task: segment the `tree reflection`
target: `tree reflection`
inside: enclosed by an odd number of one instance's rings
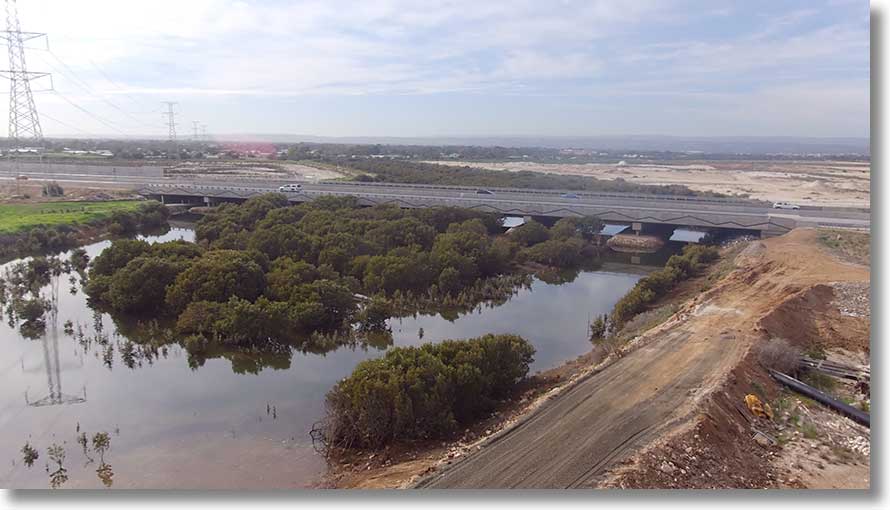
[[[57,465],[57,469],[50,473],[50,484],[51,488],[56,489],[68,481],[67,469],[63,465],[66,456],[64,448],[55,443],[47,449],[49,459]]]
[[[39,454],[37,450],[31,446],[29,442],[26,442],[21,451],[23,456],[23,460],[27,467],[32,467],[33,463],[39,458]]]
[[[112,486],[114,473],[111,466],[105,462],[104,456],[107,450],[110,449],[110,435],[106,432],[99,432],[94,435],[92,439],[93,450],[99,454],[100,464],[96,471],[98,477],[107,488]]]
[[[110,464],[102,462],[99,466],[96,471],[98,477],[106,487],[111,487],[113,483],[113,479],[114,473]]]

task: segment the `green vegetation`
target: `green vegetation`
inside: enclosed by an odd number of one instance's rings
[[[116,311],[175,319],[177,333],[187,338],[192,353],[218,345],[253,347],[260,345],[295,344],[306,347],[310,333],[348,330],[356,320],[362,331],[379,331],[388,316],[433,302],[460,305],[509,296],[520,281],[512,273],[525,260],[561,267],[577,265],[587,256],[596,257],[596,250],[583,235],[599,221],[591,218],[559,222],[552,230],[533,221],[510,235],[499,235],[502,228],[496,215],[455,208],[404,210],[394,207],[360,208],[354,198],[323,197],[294,207],[279,193],[251,198],[242,204],[225,204],[203,218],[196,227],[197,245],[179,242],[150,244],[131,240],[116,241],[93,261],[86,293]],[[361,306],[355,294],[373,297]]]
[[[89,224],[99,220],[106,219],[116,212],[131,212],[139,210],[143,202],[127,200],[117,201],[83,202],[57,202],[18,204],[0,204],[0,234],[6,234],[15,233],[36,226],[47,226]]]
[[[470,340],[452,340],[420,346],[390,349],[383,358],[364,361],[357,366],[351,375],[336,385],[327,395],[327,415],[321,438],[330,448],[379,448],[395,440],[426,439],[447,437],[468,423],[491,411],[500,400],[507,398],[527,373],[535,350],[526,340],[514,335],[488,335]]]
[[[112,235],[129,235],[145,229],[165,226],[170,212],[158,202],[126,201],[108,201],[103,202],[54,202],[38,204],[0,204],[0,260],[34,254],[54,253],[76,246],[81,240],[81,229],[85,227],[106,227]]]
[[[716,260],[720,252],[716,247],[700,245],[686,245],[680,255],[672,255],[663,269],[654,272],[639,280],[632,290],[616,304],[610,318],[614,328],[619,328],[657,299],[665,295],[680,282],[698,274],[702,266]]]
[[[848,230],[834,229],[819,229],[818,234],[818,239],[820,243],[827,247],[833,252],[848,260],[859,264],[870,265],[870,244],[871,238],[869,233]]]
[[[670,185],[660,186],[631,183],[622,179],[606,180],[583,176],[564,175],[526,171],[512,172],[483,169],[469,166],[450,166],[393,159],[353,159],[347,158],[331,160],[340,166],[364,173],[356,176],[356,180],[368,182],[382,182],[453,185],[462,186],[518,188],[527,189],[554,189],[579,191],[643,193],[665,195],[706,196],[721,197],[726,196],[718,193],[694,191],[683,185]]]

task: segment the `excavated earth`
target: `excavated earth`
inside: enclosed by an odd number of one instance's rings
[[[779,390],[757,361],[757,347],[771,338],[781,337],[803,348],[838,348],[868,354],[868,315],[848,311],[834,299],[869,286],[869,267],[842,262],[819,246],[814,229],[800,229],[778,238],[752,242],[736,259],[736,269],[686,304],[669,320],[633,341],[633,349],[601,370],[594,370],[470,452],[454,462],[441,464],[416,484],[426,488],[561,488],[606,487],[648,488],[745,487],[868,487],[868,458],[856,453],[833,464],[826,454],[812,468],[820,472],[810,476],[803,472],[808,468],[787,457],[799,447],[818,448],[793,435],[784,446],[753,440],[757,431],[771,438],[782,435],[785,425],[753,416],[744,403],[745,394],[754,393],[766,402],[777,398]]]

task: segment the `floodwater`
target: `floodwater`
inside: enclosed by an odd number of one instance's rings
[[[221,353],[215,358],[195,360],[176,343],[154,348],[140,344],[146,326],[116,325],[109,315],[93,312],[78,284],[70,285],[66,273],[43,289],[43,296],[57,295],[57,315],[48,319],[45,335],[33,340],[25,337],[3,317],[0,337],[0,488],[295,488],[316,485],[325,471],[324,461],[313,449],[308,432],[323,413],[324,394],[359,362],[386,352],[373,347],[342,347],[324,354],[295,352],[274,354]],[[390,320],[395,347],[452,338],[467,338],[489,333],[515,333],[531,341],[537,350],[533,370],[549,369],[590,349],[586,334],[589,317],[608,312],[648,269],[614,261],[593,272],[582,272],[570,283],[548,284],[538,279],[501,306],[480,307],[453,320],[429,315]],[[163,236],[145,238],[152,241],[193,238],[193,230],[176,227]],[[110,244],[106,241],[84,247],[92,258]],[[39,456],[28,467],[23,449],[27,443]],[[73,332],[65,332],[64,323],[71,320]]]

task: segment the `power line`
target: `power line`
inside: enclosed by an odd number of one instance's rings
[[[69,66],[51,50],[47,50],[47,53],[53,57],[64,69],[60,70],[51,64],[47,63],[62,74],[70,78],[73,83],[74,83],[88,94],[102,101],[107,105],[125,115],[137,123],[147,127],[154,127],[133,115],[108,99],[95,92],[85,81],[78,77],[71,67]]]
[[[93,118],[108,127],[116,131],[121,134],[126,135],[126,133],[117,126],[88,110],[77,104],[56,90],[51,91],[56,95],[75,108]]]
[[[127,98],[137,106],[140,108],[144,108],[147,104],[140,104],[140,101],[134,98],[131,94],[127,93],[126,88],[106,74],[93,60],[89,60],[90,63],[97,72],[102,75],[103,78],[121,91],[121,95]],[[154,108],[149,108],[152,110],[151,114],[156,114],[157,110]],[[137,112],[141,114],[146,112]]]
[[[99,137],[94,133],[90,133],[76,126],[72,125],[53,117],[45,113],[41,113],[42,117],[65,127],[72,130],[77,131],[89,138],[95,138]]]

